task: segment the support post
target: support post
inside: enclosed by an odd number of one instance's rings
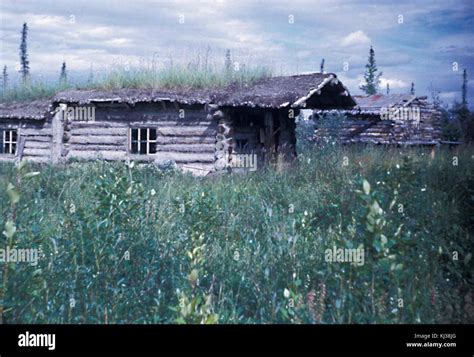
[[[52,137],[51,156],[51,160],[52,164],[57,164],[61,162],[63,141],[63,134],[64,130],[63,125],[63,117],[66,110],[66,104],[60,103],[58,108],[52,119]]]

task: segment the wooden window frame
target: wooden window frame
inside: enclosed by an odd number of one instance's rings
[[[129,127],[129,152],[134,155],[152,155],[156,153],[157,149],[157,129],[152,127],[145,127],[147,128],[139,127]],[[132,152],[132,142],[137,141],[137,152]],[[155,139],[150,139],[150,133],[151,129],[155,131]],[[150,153],[150,144],[155,144],[155,152]],[[137,130],[137,139],[133,141],[133,130]],[[142,140],[141,136],[143,130],[146,130],[146,139]],[[142,154],[141,151],[142,145],[146,145],[146,152]]]
[[[0,130],[2,137],[1,150],[0,155],[4,155],[15,156],[18,148],[19,133],[18,129],[14,128],[0,128]],[[13,135],[14,131],[16,134],[16,138],[17,139],[13,140]]]

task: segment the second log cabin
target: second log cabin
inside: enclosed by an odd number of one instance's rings
[[[442,140],[441,125],[441,111],[427,100],[427,96],[419,96],[408,94],[391,94],[387,95],[377,94],[368,96],[353,96],[358,105],[348,110],[314,110],[312,118],[317,125],[314,140],[323,142],[337,138],[342,144],[367,144],[408,146],[415,145],[432,146],[446,143]],[[324,119],[333,114],[337,115],[335,121],[326,123]]]

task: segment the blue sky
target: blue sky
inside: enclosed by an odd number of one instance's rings
[[[466,68],[472,79],[468,86],[468,98],[472,107],[474,103],[474,0],[416,1],[367,1],[292,0],[254,1],[236,0],[172,1],[132,0],[60,1],[0,0],[0,66],[7,65],[12,79],[19,60],[18,50],[22,23],[26,21],[30,29],[28,41],[31,71],[34,76],[54,80],[58,77],[61,64],[64,59],[72,76],[87,75],[92,65],[95,72],[107,71],[116,66],[137,66],[154,57],[159,65],[165,65],[172,59],[176,62],[186,62],[205,53],[209,46],[212,60],[222,64],[226,48],[230,48],[234,60],[243,63],[267,65],[272,67],[275,74],[292,74],[318,71],[321,58],[325,58],[327,71],[336,73],[353,94],[358,94],[370,45],[374,46],[378,67],[383,72],[382,87],[389,83],[392,93],[407,93],[413,80],[417,94],[428,94],[431,84],[440,90],[442,99],[447,102],[460,98],[462,69]],[[458,64],[458,71],[453,71],[453,62]],[[344,63],[348,64],[348,70],[344,72]]]

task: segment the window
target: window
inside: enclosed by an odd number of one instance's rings
[[[16,152],[17,142],[17,130],[4,130],[0,129],[0,154],[13,154],[13,156]]]
[[[144,155],[148,154],[152,154],[156,153],[157,130],[150,128],[130,128],[130,144],[129,148],[131,153]]]

